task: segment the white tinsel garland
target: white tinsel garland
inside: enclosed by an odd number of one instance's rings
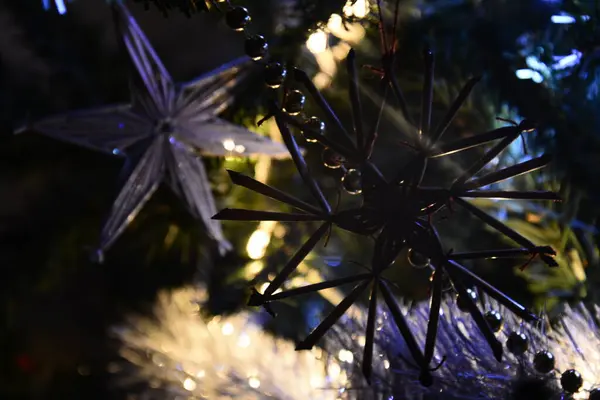
[[[296,352],[293,343],[275,338],[264,332],[254,316],[245,313],[223,318],[216,317],[206,323],[199,314],[199,303],[204,297],[203,291],[189,288],[161,294],[155,309],[154,320],[133,317],[127,325],[113,330],[123,343],[121,355],[133,365],[118,376],[120,387],[133,387],[140,383],[148,384],[140,399],[176,399],[180,396],[197,398],[254,400],[261,399],[304,400],[336,400],[339,396],[338,389],[346,384],[345,373],[334,359],[328,360],[322,352]]]
[[[432,387],[425,388],[418,381],[419,371],[412,361],[409,351],[386,312],[380,310],[374,360],[380,359],[379,365],[373,365],[378,374],[374,386],[379,397],[407,400],[438,400],[531,399],[558,400],[571,398],[562,390],[560,382],[561,374],[571,368],[581,373],[583,384],[580,390],[572,395],[572,399],[587,400],[592,390],[600,387],[600,331],[589,311],[582,304],[575,307],[566,306],[561,319],[550,328],[543,329],[521,322],[492,300],[486,299],[486,310],[498,310],[503,318],[503,328],[496,336],[504,344],[512,331],[523,332],[528,338],[528,350],[522,356],[515,356],[505,347],[504,359],[500,363],[496,361],[487,343],[469,314],[460,310],[450,295],[442,304],[435,356],[432,368],[441,363],[440,367],[433,373],[435,381]],[[336,339],[330,341],[330,351],[336,352],[336,345],[340,349],[349,349],[358,357],[362,352],[361,336],[355,333],[365,331],[366,314],[360,319],[345,319],[336,328]],[[403,307],[407,321],[422,348],[429,318],[429,304],[421,303],[411,307]],[[538,373],[533,366],[534,354],[544,350],[550,351],[555,357],[555,370],[547,374]],[[359,366],[355,366],[354,373],[348,372],[349,379],[359,387],[364,385]]]
[[[529,348],[523,356],[516,356],[506,349],[503,362],[497,362],[470,315],[459,310],[453,298],[447,297],[442,306],[434,363],[444,361],[434,373],[435,384],[427,389],[418,382],[419,373],[403,341],[385,312],[380,309],[377,327],[374,366],[374,381],[371,388],[365,383],[358,362],[362,354],[365,313],[355,309],[351,317],[343,318],[328,339],[325,351],[295,352],[293,343],[273,337],[263,331],[256,315],[242,314],[225,318],[215,318],[206,324],[198,314],[203,292],[195,289],[183,289],[170,293],[163,293],[159,298],[154,319],[132,318],[126,326],[114,330],[123,343],[122,355],[132,364],[119,376],[121,387],[143,382],[147,385],[141,399],[174,399],[182,396],[217,399],[388,399],[403,400],[566,399],[560,384],[561,373],[570,369],[578,370],[583,379],[583,386],[572,398],[578,400],[588,400],[589,392],[600,384],[600,331],[584,306],[566,307],[561,320],[551,329],[543,329],[521,323],[492,300],[486,299],[485,310],[498,310],[504,318],[503,329],[496,335],[504,343],[511,331],[521,331],[529,338]],[[402,308],[419,344],[423,346],[429,313],[429,305],[422,303]],[[549,350],[555,357],[555,371],[548,374],[537,373],[532,362],[535,352]]]

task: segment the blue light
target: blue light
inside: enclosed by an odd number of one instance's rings
[[[67,13],[67,9],[64,0],[54,0],[54,3],[56,7],[59,14],[63,15]],[[42,5],[45,10],[50,10],[51,6],[51,0],[42,0]]]
[[[55,0],[55,2],[58,12],[60,15],[64,15],[67,11],[64,1],[65,0]]]
[[[330,267],[337,267],[341,265],[342,261],[343,260],[339,257],[324,257],[324,263]]]
[[[540,83],[543,81],[543,77],[539,72],[529,69],[520,69],[516,71],[516,75],[518,79],[524,79],[522,80],[530,79],[534,81],[536,83]]]
[[[530,69],[520,69],[516,71],[516,75],[518,79],[531,79],[533,75],[534,71]]]
[[[536,57],[534,56],[528,56],[525,61],[527,65],[528,66],[532,69],[538,70],[547,68],[547,66]]]
[[[125,124],[123,123],[119,123],[118,126],[119,129],[123,129],[125,126]]]
[[[119,155],[121,153],[119,149],[115,148],[112,150],[112,154],[117,155]]]
[[[572,54],[566,56],[560,57],[556,57],[554,58],[556,62],[552,67],[553,69],[558,70],[569,68],[579,64],[581,59],[582,53],[576,50],[572,50]]]
[[[552,23],[559,24],[572,24],[576,22],[576,20],[573,16],[566,14],[563,14],[559,15],[553,15],[551,18]]]
[[[531,79],[536,83],[541,83],[543,80],[543,76],[541,74],[536,71],[534,71],[534,73]]]

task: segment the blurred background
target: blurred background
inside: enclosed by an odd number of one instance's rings
[[[75,398],[88,399],[127,398],[136,390],[112,384],[110,364],[122,360],[118,343],[108,332],[131,314],[150,315],[159,291],[194,284],[207,288],[203,315],[232,315],[245,310],[249,287],[262,288],[317,227],[311,223],[224,223],[225,235],[235,247],[232,253],[220,258],[197,223],[169,190],[161,187],[107,254],[102,266],[91,262],[88,254],[97,242],[101,224],[118,191],[117,180],[123,161],[49,138],[32,131],[13,136],[15,130],[30,121],[69,110],[95,107],[129,101],[128,64],[120,46],[110,8],[104,0],[43,1],[35,0],[0,0],[0,268],[0,398]],[[445,139],[463,138],[507,125],[496,117],[518,121],[529,119],[539,124],[536,132],[518,140],[488,166],[488,172],[549,152],[554,162],[546,169],[499,184],[505,190],[556,190],[565,202],[479,201],[475,203],[535,243],[556,248],[559,268],[550,270],[534,262],[523,272],[515,260],[488,261],[472,265],[484,278],[523,303],[558,314],[565,304],[582,300],[592,305],[600,301],[598,255],[598,221],[600,160],[600,14],[594,1],[524,0],[400,0],[399,6],[397,75],[412,114],[418,116],[423,76],[423,45],[431,45],[436,54],[433,121],[436,125],[468,79],[481,74],[482,80],[460,110]],[[275,57],[304,69],[348,127],[352,118],[344,60],[351,46],[356,49],[360,65],[379,65],[381,55],[375,0],[263,0],[259,2],[235,0],[252,14],[252,30],[265,36]],[[244,54],[243,37],[227,27],[220,12],[197,12],[188,16],[176,7],[165,15],[154,2],[126,1],[128,7],[176,82],[188,81]],[[250,159],[220,158],[204,159],[219,210],[225,207],[279,210],[279,205],[231,184],[225,169],[243,172],[284,191],[305,197],[292,162],[259,157]],[[327,247],[318,246],[292,277],[290,287],[332,278],[370,263],[371,243],[335,230]],[[278,319],[265,319],[264,328],[276,336],[294,341],[305,336],[331,306],[332,299],[315,295],[277,305]],[[458,211],[439,227],[447,247],[465,251],[509,246],[505,239],[473,218]],[[251,82],[222,117],[278,141],[278,132],[271,120],[257,128],[256,122],[265,114],[262,81]],[[402,125],[392,109],[382,123],[374,160],[384,173],[396,172],[403,164]],[[430,271],[411,268],[404,256],[392,276],[406,299],[427,300]],[[333,204],[339,193],[340,172],[323,167],[320,147],[298,136],[312,171]],[[452,166],[434,162],[428,179],[435,183],[451,182],[458,169],[482,153],[485,148],[454,157]],[[365,94],[375,90],[380,80],[369,68],[359,70]],[[378,105],[364,97],[365,119],[374,121]],[[356,203],[356,197],[341,192],[340,209]],[[392,22],[395,2],[387,0],[384,17]],[[319,115],[320,111],[308,102],[305,115]]]

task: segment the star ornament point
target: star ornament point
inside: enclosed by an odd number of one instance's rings
[[[222,253],[232,248],[225,238],[219,222],[211,218],[216,212],[215,202],[202,157],[267,155],[276,158],[288,158],[289,154],[283,145],[218,117],[232,103],[241,83],[247,78],[253,64],[249,58],[243,57],[220,67],[190,82],[179,84],[175,83],[133,17],[120,1],[113,5],[117,18],[121,37],[136,73],[131,89],[131,103],[72,112],[40,120],[16,132],[35,131],[57,139],[110,155],[126,158],[124,182],[102,229],[100,242],[96,255],[97,260],[103,260],[103,252],[111,246],[133,220],[161,183],[166,183],[184,201],[192,215],[200,220],[210,238],[217,242]]]

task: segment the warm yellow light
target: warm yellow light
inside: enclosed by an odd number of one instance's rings
[[[332,14],[329,20],[327,25],[328,29],[333,31],[334,30],[343,29],[343,20],[341,16],[337,14]]]
[[[266,282],[262,284],[259,290],[260,293],[264,293],[267,288],[269,287],[270,283],[271,282]],[[283,290],[280,288],[276,290],[272,293],[275,294],[279,293]]]
[[[368,0],[349,0],[346,4],[343,9],[344,14],[348,17],[364,18],[368,15],[370,7]]]
[[[234,328],[232,324],[230,323],[225,323],[222,327],[222,329],[221,330],[223,335],[227,336],[232,334],[234,330]]]
[[[250,387],[256,389],[260,387],[260,383],[261,384],[259,379],[255,377],[252,377],[248,379],[248,383]]]
[[[310,380],[310,384],[313,388],[317,388],[323,385],[322,384],[323,380],[321,376],[315,376],[317,375],[313,376],[312,376]]]
[[[338,358],[343,362],[352,363],[353,361],[353,353],[348,350],[343,349],[339,351]]]
[[[367,0],[356,0],[353,6],[352,7],[353,15],[357,18],[363,18],[368,15],[370,9],[369,4]]]
[[[311,53],[316,54],[320,53],[326,50],[328,41],[328,35],[325,31],[321,30],[317,30],[311,34],[307,40],[306,45],[308,49]]]
[[[195,390],[197,386],[196,382],[190,378],[186,378],[183,383],[183,386],[185,390],[191,391]]]
[[[327,74],[322,72],[318,72],[313,79],[313,82],[317,89],[321,90],[326,88],[329,87],[332,80],[331,76],[327,75]]]
[[[250,280],[256,276],[257,274],[261,272],[264,266],[262,261],[256,260],[249,263],[246,268],[246,277]]]
[[[247,253],[250,258],[254,260],[258,260],[262,258],[266,253],[266,249],[270,241],[270,234],[262,230],[257,230],[253,232],[248,241],[246,248]]]
[[[328,369],[328,373],[330,378],[336,380],[339,376],[341,372],[341,368],[338,363],[333,363],[329,365]]]
[[[258,260],[264,257],[267,248],[270,242],[273,231],[277,225],[277,221],[262,221],[259,225],[255,232],[254,231],[247,242],[246,251],[249,257],[254,260]]]
[[[246,348],[250,346],[250,338],[248,335],[244,334],[243,334],[239,336],[238,341],[237,343],[239,347],[244,348]]]
[[[389,369],[390,365],[389,361],[388,360],[384,360],[384,367],[385,369]]]
[[[230,139],[227,139],[223,141],[223,147],[228,151],[232,151],[235,149],[236,145],[234,141]]]

